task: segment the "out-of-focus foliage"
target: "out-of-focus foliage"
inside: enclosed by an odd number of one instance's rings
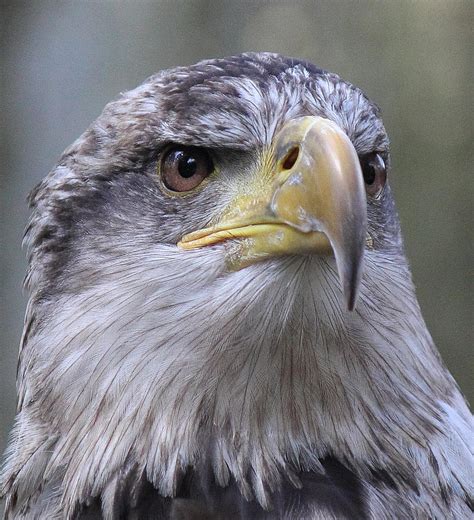
[[[0,357],[0,450],[5,444],[7,431],[11,428],[15,404],[15,368],[25,302],[20,289],[25,266],[24,255],[20,248],[22,230],[27,219],[26,194],[48,172],[63,149],[75,139],[99,113],[105,103],[120,92],[132,88],[161,68],[190,63],[203,58],[228,55],[248,50],[268,50],[304,58],[335,72],[364,89],[381,107],[392,142],[393,164],[392,178],[419,298],[429,327],[446,362],[468,397],[473,397],[472,310],[469,280],[471,204],[472,81],[471,27],[474,4],[470,1],[363,1],[212,1],[156,0],[49,1],[6,0],[0,14],[2,28],[1,163],[1,258],[2,276]]]

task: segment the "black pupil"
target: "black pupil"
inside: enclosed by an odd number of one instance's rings
[[[363,169],[363,174],[365,183],[369,185],[373,184],[375,180],[376,173],[375,169],[376,167],[372,161],[368,161]]]
[[[361,159],[361,166],[364,180],[367,185],[372,185],[376,180],[377,174],[382,172],[385,166],[383,160],[379,154],[369,154]]]
[[[198,165],[197,160],[193,157],[189,155],[185,155],[182,151],[178,155],[178,171],[181,177],[186,178],[190,178],[196,173]]]

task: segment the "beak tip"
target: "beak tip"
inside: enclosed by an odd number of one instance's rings
[[[346,293],[347,309],[351,312],[355,310],[355,309],[357,298],[357,292],[354,288],[352,291],[351,289],[347,295]]]
[[[346,302],[348,311],[352,311],[355,309],[358,298],[363,264],[363,250],[358,255],[354,255],[352,262],[343,257],[338,263],[338,256],[336,253],[336,262],[345,302]]]

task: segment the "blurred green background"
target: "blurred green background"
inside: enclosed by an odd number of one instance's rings
[[[364,89],[382,109],[392,144],[393,166],[392,179],[419,298],[427,323],[444,359],[468,398],[473,399],[472,304],[470,279],[472,203],[472,41],[473,1],[463,1],[272,1],[80,1],[2,1],[1,14],[1,186],[1,225],[0,448],[2,452],[14,416],[16,360],[26,299],[21,290],[25,262],[21,244],[22,232],[28,213],[24,197],[51,168],[64,148],[82,133],[110,99],[142,82],[145,78],[161,68],[190,64],[200,59],[233,54],[248,50],[268,50],[302,58],[335,72]]]

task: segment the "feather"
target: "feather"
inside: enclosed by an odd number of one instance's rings
[[[175,246],[183,235],[215,223],[238,192],[248,190],[249,175],[268,165],[273,136],[287,120],[310,114],[332,120],[346,133],[359,156],[377,150],[390,166],[387,137],[377,107],[356,87],[303,61],[266,53],[250,53],[161,72],[109,104],[95,123],[66,150],[59,163],[30,196],[33,212],[25,236],[29,262],[26,286],[30,292],[18,370],[19,410],[1,477],[0,493],[6,497],[6,519],[219,519],[363,519],[470,518],[473,492],[472,417],[453,379],[443,365],[421,315],[403,248],[399,224],[389,184],[377,200],[367,199],[368,240],[356,311],[347,311],[332,256],[290,255],[255,263],[235,272],[226,261],[242,252],[238,239],[187,252]],[[157,177],[159,158],[170,142],[209,148],[218,167],[202,188],[183,197],[167,194]]]

